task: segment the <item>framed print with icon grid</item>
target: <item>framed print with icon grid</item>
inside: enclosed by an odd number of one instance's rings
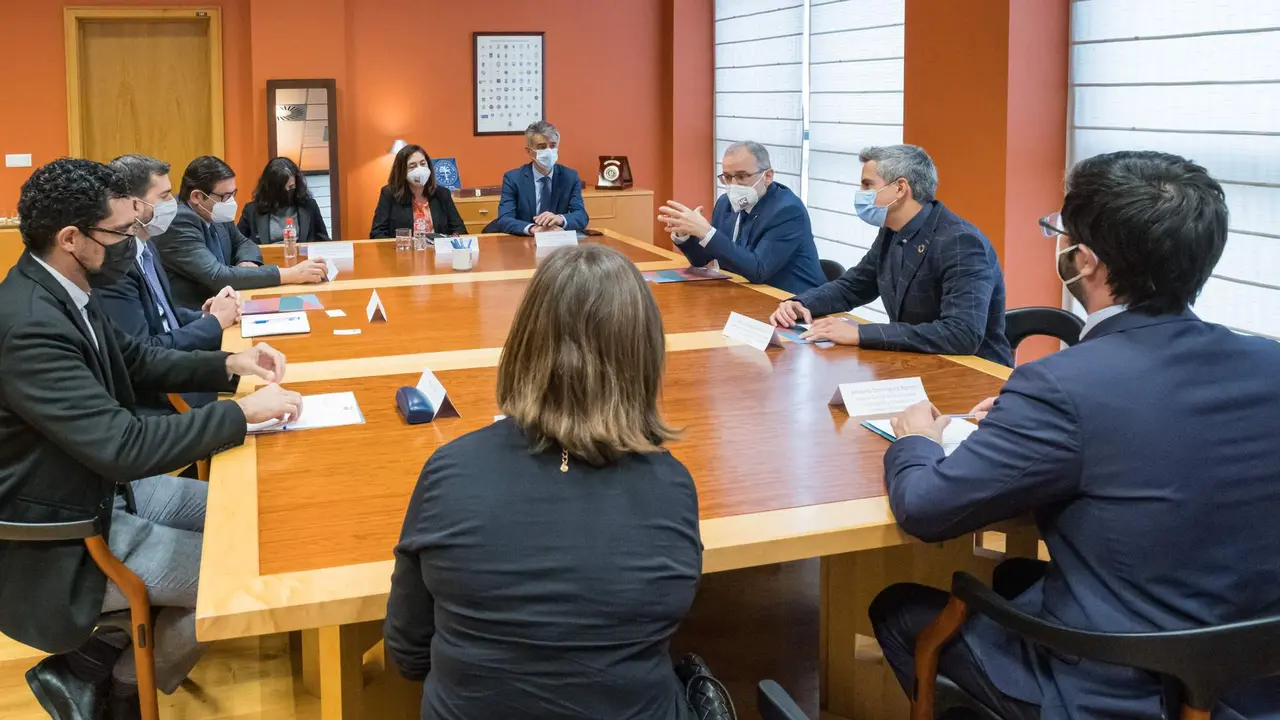
[[[545,117],[545,45],[543,32],[508,32],[500,33],[474,32],[473,37],[474,135],[505,135],[522,134],[529,125]]]

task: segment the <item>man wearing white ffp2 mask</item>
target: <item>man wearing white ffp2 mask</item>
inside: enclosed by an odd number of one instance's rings
[[[776,181],[767,149],[759,143],[745,142],[729,145],[722,159],[722,174],[718,177],[726,192],[715,204],[710,221],[704,217],[700,206],[693,208],[672,200],[659,209],[659,221],[664,223],[674,242],[694,266],[702,267],[715,260],[725,270],[743,275],[751,282],[771,285],[793,293],[801,293],[822,283],[823,277],[807,211],[800,199],[786,186]]]
[[[192,310],[201,310],[207,299],[223,292],[224,288],[243,290],[292,284],[322,282],[327,274],[323,260],[305,260],[287,268],[263,264],[262,254],[257,245],[238,230],[235,224],[237,188],[235,174],[225,162],[213,156],[202,156],[192,161],[183,173],[177,212],[169,228],[152,240],[170,277],[173,299],[179,306]]]
[[[579,231],[585,229],[589,221],[582,198],[580,176],[574,169],[559,164],[560,132],[552,125],[544,120],[530,124],[525,133],[525,150],[530,162],[526,165],[507,172],[504,176],[498,218],[485,228],[485,232],[499,232],[517,235],[531,235],[545,231],[572,230]]]

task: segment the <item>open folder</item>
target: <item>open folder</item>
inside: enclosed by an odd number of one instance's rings
[[[966,420],[958,419],[952,419],[943,431],[942,444],[945,455],[949,456],[968,436],[978,429],[977,425]],[[896,437],[894,433],[889,419],[864,420],[860,425],[891,441],[895,441]]]

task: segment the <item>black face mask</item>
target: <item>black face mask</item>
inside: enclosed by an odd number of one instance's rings
[[[99,288],[113,285],[127,275],[134,263],[137,251],[136,238],[125,238],[115,244],[107,245],[87,234],[85,236],[103,246],[104,256],[101,266],[97,269],[92,269],[76,258],[86,273],[89,285],[93,288]]]

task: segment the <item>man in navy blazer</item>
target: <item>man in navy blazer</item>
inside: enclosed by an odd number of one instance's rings
[[[1084,160],[1069,173],[1062,212],[1040,222],[1058,243],[1058,273],[1089,314],[1080,345],[1015,369],[998,398],[979,404],[980,426],[947,458],[938,441],[947,419],[925,402],[893,420],[897,440],[885,456],[886,487],[893,513],[904,530],[928,542],[959,537],[1006,518],[1032,513],[1053,559],[1049,564],[1026,560],[998,567],[995,588],[1031,615],[1072,628],[1105,633],[1144,633],[1216,625],[1280,613],[1280,445],[1275,434],[1280,425],[1280,344],[1201,321],[1189,310],[1224,250],[1229,216],[1222,188],[1203,168],[1176,156],[1152,152],[1119,152]],[[1034,647],[982,616],[972,617],[941,654],[940,671],[1007,718],[1161,718],[1161,682],[1150,673],[1060,656]],[[947,592],[918,585],[896,585],[882,592],[870,609],[875,632],[904,689],[913,688],[912,655],[915,639],[947,601]],[[1280,678],[1230,689],[1213,718],[1280,718]]]
[[[695,268],[715,262],[724,270],[742,275],[750,282],[770,285],[792,293],[800,293],[820,285],[824,280],[806,208],[793,191],[775,180],[768,150],[756,141],[730,144],[723,155],[721,180],[727,190],[717,201],[709,223],[701,214],[701,207],[691,209],[673,200],[659,209],[659,220],[664,222],[673,242]]]
[[[861,262],[837,279],[782,303],[772,317],[775,326],[790,327],[800,321],[813,325],[803,337],[875,349],[976,356],[1011,367],[1014,357],[1004,331],[1005,287],[997,254],[982,232],[934,198],[939,181],[935,165],[924,149],[910,145],[865,148],[860,154],[862,167],[861,190],[855,194],[855,212],[866,222],[882,229]],[[859,325],[821,316],[848,311],[880,298],[890,322]]]
[[[560,135],[557,129],[545,120],[530,124],[525,133],[526,151],[532,162],[504,174],[498,218],[487,226],[484,232],[498,232],[516,235],[528,235],[547,230],[568,230],[581,231],[587,227],[589,220],[583,201],[579,174],[571,168],[557,164]]]

